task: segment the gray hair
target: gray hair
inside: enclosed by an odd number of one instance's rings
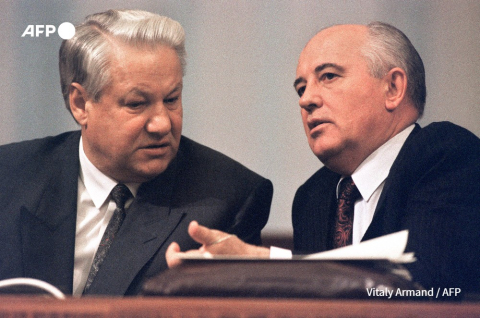
[[[405,71],[407,78],[407,94],[414,104],[420,116],[423,115],[426,99],[425,69],[421,57],[405,34],[396,28],[388,24],[381,22],[372,22],[367,25],[369,36],[366,44],[362,50],[364,56],[367,60],[372,76],[379,78],[384,77],[393,67],[399,67]]]
[[[140,10],[108,10],[108,11],[87,16],[82,24],[76,26],[75,37],[62,42],[59,52],[59,65],[62,94],[68,110],[70,111],[69,98],[70,85],[74,82],[81,84],[89,95],[96,101],[100,99],[102,91],[110,80],[109,64],[111,48],[110,41],[114,39],[133,46],[145,46],[153,48],[159,45],[167,45],[175,50],[179,58],[184,75],[186,63],[185,36],[184,30],[178,22],[166,17]]]

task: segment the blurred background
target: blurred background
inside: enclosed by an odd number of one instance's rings
[[[185,29],[188,58],[187,73],[184,79],[184,135],[224,153],[271,180],[275,189],[270,219],[264,231],[266,235],[291,237],[291,206],[296,189],[321,166],[308,147],[301,122],[297,96],[293,88],[297,59],[306,42],[320,29],[333,24],[350,23],[364,24],[374,20],[387,22],[399,28],[410,38],[422,57],[426,67],[428,96],[425,114],[419,124],[425,125],[433,121],[451,121],[468,129],[480,137],[480,106],[478,101],[480,94],[480,0],[433,1],[355,0],[346,1],[296,0],[225,0],[149,0],[127,1],[104,0],[60,1],[0,0],[0,95],[2,104],[0,114],[0,144],[53,135],[78,128],[64,106],[60,91],[57,56],[61,40],[57,33],[44,37],[21,37],[27,26],[37,24],[59,26],[62,22],[80,23],[86,15],[112,8],[131,8],[142,9],[168,16],[180,22]]]

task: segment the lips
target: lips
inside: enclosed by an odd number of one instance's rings
[[[160,142],[158,143],[154,143],[146,145],[140,148],[141,149],[147,153],[152,156],[161,156],[166,154],[170,148],[171,143],[167,142]]]
[[[330,123],[329,121],[322,119],[312,119],[308,121],[308,127],[310,131],[310,134],[313,138],[316,134],[317,136],[326,124]]]
[[[156,139],[151,139],[148,141],[142,146],[139,148],[151,149],[162,148],[170,146],[171,143],[170,142],[169,138],[161,138],[163,139],[154,140]]]
[[[149,149],[154,149],[167,147],[170,145],[167,143],[164,143],[160,144],[156,144],[148,145],[142,148]]]

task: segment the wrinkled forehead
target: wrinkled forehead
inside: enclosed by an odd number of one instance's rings
[[[307,44],[300,54],[297,71],[301,68],[313,66],[309,64],[328,63],[337,63],[356,57],[360,57],[360,51],[365,43],[368,35],[368,30],[365,26],[359,25],[338,25],[323,30],[316,34]]]

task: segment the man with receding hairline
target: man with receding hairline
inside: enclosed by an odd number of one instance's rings
[[[418,261],[407,265],[414,279],[426,288],[461,288],[464,295],[469,292],[480,293],[480,255],[477,251],[480,234],[480,139],[466,130],[449,122],[433,123],[423,128],[416,123],[423,113],[426,98],[425,73],[421,58],[406,36],[393,26],[375,21],[368,25],[337,25],[320,31],[307,43],[299,58],[294,86],[299,96],[299,102],[304,128],[310,148],[324,165],[296,191],[292,209],[294,247],[295,253],[310,253],[328,250],[408,229],[409,235],[406,252],[414,252]],[[243,254],[273,257],[277,250],[249,245],[234,237],[218,242],[227,235],[192,222],[189,228],[190,236],[203,245],[200,251],[215,254]],[[174,254],[181,249],[173,243],[166,254],[170,267],[179,263]],[[357,197],[349,199],[354,192]]]

